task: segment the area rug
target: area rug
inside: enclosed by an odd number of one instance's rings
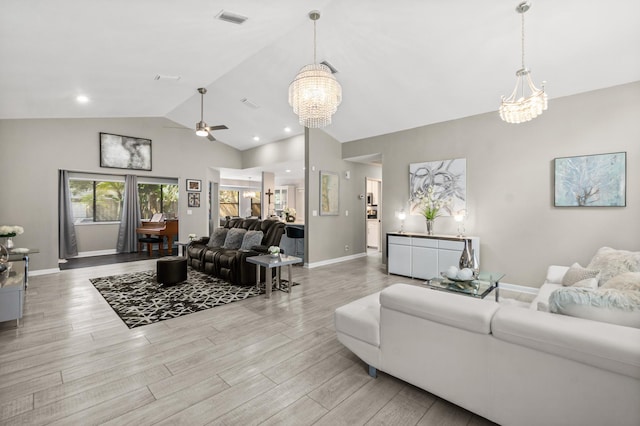
[[[264,293],[264,289],[258,291],[255,286],[238,286],[232,285],[225,281],[188,268],[188,276],[187,281],[173,286],[163,287],[156,282],[156,271],[148,271],[95,278],[89,280],[129,328],[142,326],[203,310],[253,297]]]

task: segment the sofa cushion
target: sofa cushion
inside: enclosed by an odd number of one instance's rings
[[[240,249],[243,250],[251,250],[255,246],[260,245],[263,238],[263,232],[261,231],[252,230],[246,232],[243,238],[242,243]]]
[[[489,334],[491,330],[490,322],[493,315],[499,308],[499,304],[494,301],[472,298],[411,285],[403,284],[395,284],[381,291],[380,302],[383,308],[390,309],[443,324],[482,334]]]
[[[608,247],[601,247],[591,260],[587,268],[600,271],[599,284],[601,286],[605,284],[611,278],[626,272],[640,272],[640,252],[634,252],[623,250],[618,250]]]
[[[229,229],[225,228],[216,228],[213,233],[210,237],[207,243],[207,247],[222,247],[225,241]]]
[[[584,268],[578,263],[574,263],[565,274],[562,279],[562,286],[571,286],[581,281],[592,278],[597,278],[600,272],[599,270],[590,269]]]
[[[359,299],[337,308],[334,314],[335,325],[336,331],[350,336],[354,338],[375,346],[379,348],[380,342],[380,292],[378,292]]]
[[[640,330],[633,328],[598,322],[594,322],[562,315],[557,315],[512,307],[502,307],[494,316],[492,322],[492,334],[497,339],[573,360],[636,378],[640,378],[640,359],[637,354],[640,349]],[[557,291],[581,290],[570,288],[564,288]]]
[[[241,247],[244,236],[247,230],[243,228],[232,228],[228,230],[225,241],[222,247],[226,249],[238,249]]]
[[[621,290],[608,288],[595,290],[571,287],[558,289],[549,296],[549,312],[631,327],[640,328],[640,292],[632,290]]]

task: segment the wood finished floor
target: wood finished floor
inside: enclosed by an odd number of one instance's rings
[[[155,260],[150,260],[69,270],[54,274],[31,277],[25,304],[25,314],[18,329],[14,321],[0,323],[0,424],[5,425],[175,424],[198,425],[488,425],[493,423],[382,372],[376,380],[368,376],[365,364],[336,340],[333,324],[333,311],[339,306],[397,282],[412,282],[407,278],[386,275],[378,255],[313,269],[294,268],[294,279],[302,285],[295,287],[291,296],[275,291],[271,299],[259,297],[129,330],[90,283],[88,278],[153,269]]]

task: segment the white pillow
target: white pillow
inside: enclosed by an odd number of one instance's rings
[[[640,252],[634,252],[623,250],[618,250],[607,247],[602,247],[597,252],[592,259],[587,267],[589,269],[600,270],[599,285],[602,286],[610,279],[625,272],[640,272]]]
[[[606,282],[601,288],[614,288],[622,290],[633,290],[640,291],[640,272],[628,272],[615,276]]]
[[[605,289],[590,290],[585,288],[563,287],[552,292],[549,298],[549,312],[614,324],[631,327],[640,328],[640,292],[631,290]]]

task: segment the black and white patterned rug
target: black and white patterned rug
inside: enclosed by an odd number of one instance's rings
[[[148,271],[95,278],[89,280],[129,328],[141,326],[177,317],[256,296],[264,293],[264,289],[258,291],[254,285],[245,287],[232,285],[225,281],[188,268],[188,276],[187,281],[173,286],[163,287],[156,281],[156,271]]]

